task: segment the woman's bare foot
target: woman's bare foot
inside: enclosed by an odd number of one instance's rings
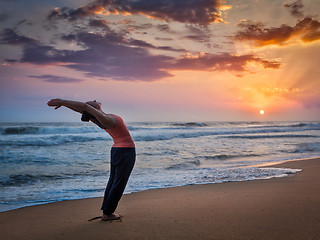
[[[121,218],[123,216],[113,213],[111,214],[103,214],[101,218],[103,221],[108,221],[117,220]]]

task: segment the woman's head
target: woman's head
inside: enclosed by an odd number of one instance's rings
[[[85,111],[84,111],[81,117],[81,120],[87,122],[91,120],[91,121],[95,121],[95,117],[89,113]],[[101,111],[101,103],[96,101],[97,100],[92,100],[94,101],[87,101],[86,103],[91,106],[100,111]]]
[[[101,110],[101,103],[96,101],[97,100],[92,100],[94,101],[87,101],[86,103],[98,110]]]

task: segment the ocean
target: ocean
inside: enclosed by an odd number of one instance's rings
[[[320,156],[320,122],[141,122],[129,122],[127,125],[136,144],[137,157],[136,164],[128,183],[125,193],[130,193],[149,189],[162,188],[195,184],[219,183],[233,181],[244,181],[277,177],[283,177],[301,170],[268,167],[262,169],[254,165],[285,160]],[[77,123],[0,123],[0,212],[22,207],[65,200],[102,197],[108,179],[110,150],[113,142],[107,133],[92,124],[81,122]]]

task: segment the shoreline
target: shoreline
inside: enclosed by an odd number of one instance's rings
[[[107,237],[118,239],[235,239],[316,239],[320,234],[320,178],[318,173],[320,169],[320,157],[304,159],[292,160],[272,164],[268,166],[302,169],[304,170],[286,177],[238,182],[228,182],[212,184],[198,184],[168,188],[147,190],[124,195],[119,204],[118,211],[123,217],[122,221],[104,222],[99,221],[87,222],[90,218],[100,215],[101,198],[92,198],[77,200],[70,200],[25,207],[0,213],[0,224],[2,236],[6,239],[103,239]]]
[[[287,177],[291,174],[295,174],[303,170],[301,169],[292,169],[294,170],[298,170],[297,172],[293,173],[288,173],[281,175],[275,175],[270,177],[260,178],[245,180],[234,181],[216,182],[193,183],[193,184],[180,185],[167,187],[155,188],[148,189],[126,193],[123,195],[127,195],[151,190],[161,189],[172,188],[194,185],[195,185],[218,184],[232,182],[244,182],[248,181],[265,180],[276,178],[280,178]],[[89,199],[94,198],[101,198],[99,197],[84,197],[86,198],[81,198],[67,199],[48,201],[44,201],[36,203],[32,203],[13,208],[6,210],[0,210],[0,213],[21,209],[22,208],[31,207],[48,204],[61,202],[68,201],[73,201]],[[254,167],[259,168],[270,167],[285,163],[287,162],[296,161],[310,160],[320,158],[320,156],[315,156],[317,157],[312,156],[314,157],[303,158],[293,159],[284,160],[280,160],[277,162],[270,162],[261,164],[244,166],[242,167],[235,167],[240,169],[243,168],[247,168]]]

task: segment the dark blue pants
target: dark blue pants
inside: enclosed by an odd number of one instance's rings
[[[136,153],[135,154],[135,148],[111,147],[111,164],[110,175],[107,186],[105,191],[103,203],[101,208],[104,214],[109,214],[113,213],[117,207],[118,203],[121,198],[124,191],[130,175],[135,163]]]

